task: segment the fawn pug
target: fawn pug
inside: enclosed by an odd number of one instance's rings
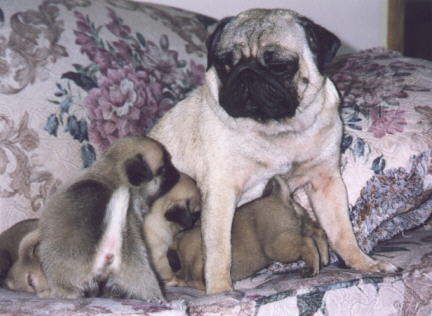
[[[160,141],[172,155],[174,165],[181,171],[193,177],[197,182],[203,198],[202,215],[202,231],[205,262],[206,293],[214,293],[231,289],[231,229],[235,208],[260,197],[269,178],[283,173],[293,191],[308,184],[306,191],[316,217],[328,236],[330,244],[349,266],[362,271],[395,272],[397,267],[389,263],[371,258],[362,252],[358,245],[349,219],[347,193],[340,171],[340,146],[343,134],[343,128],[339,113],[340,98],[334,85],[324,72],[324,68],[336,54],[340,41],[333,33],[294,11],[283,9],[252,9],[221,21],[207,41],[208,59],[207,71],[204,84],[165,114],[156,124],[149,135]]]

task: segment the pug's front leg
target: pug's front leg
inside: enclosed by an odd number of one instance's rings
[[[201,217],[202,223],[201,230],[203,243],[204,265],[204,270],[206,286],[206,292],[209,294],[232,290],[232,283],[230,274],[231,266],[231,229],[235,207],[236,199],[233,188],[226,184],[216,185],[213,183],[209,190],[203,192],[203,211]]]
[[[346,264],[360,271],[379,272],[395,272],[397,269],[393,264],[383,261],[373,259],[362,252],[358,245],[349,219],[347,194],[345,185],[338,170],[323,167],[319,167],[310,174],[314,175],[311,179],[310,186],[306,186],[307,193],[315,213],[322,227],[325,231],[331,245],[336,252],[342,257]]]

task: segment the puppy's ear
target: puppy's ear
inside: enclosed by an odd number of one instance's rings
[[[129,159],[124,162],[124,166],[125,172],[129,182],[134,186],[138,186],[144,182],[147,182],[151,180],[153,176],[153,173],[141,154],[138,154],[134,157]]]
[[[303,26],[308,44],[312,52],[315,56],[317,66],[320,73],[322,73],[326,65],[330,63],[334,57],[341,44],[340,39],[334,34],[323,27],[315,23],[311,20],[305,17],[299,17],[298,20],[299,24]]]
[[[207,49],[207,70],[211,68],[215,61],[215,52],[224,28],[234,17],[226,17],[221,20],[212,33],[207,39],[206,43]]]
[[[31,260],[32,260],[36,257],[37,259],[37,248],[40,242],[40,233],[38,229],[35,230],[30,232],[23,238],[19,244],[19,250],[18,248],[19,257],[23,258],[27,258]]]
[[[267,196],[272,195],[276,196],[286,203],[287,202],[289,201],[291,197],[291,193],[289,188],[286,182],[281,177],[277,175],[270,179],[267,184],[263,192],[262,197],[266,197]]]
[[[181,262],[179,257],[177,251],[171,248],[169,248],[167,252],[167,259],[170,266],[173,272],[176,272],[180,270],[181,268]]]
[[[165,215],[166,220],[173,222],[179,225],[185,229],[189,229],[193,227],[194,223],[194,219],[191,214],[189,210],[185,208],[177,206],[173,206],[172,208],[168,209]]]
[[[158,170],[156,173],[156,176],[160,176],[162,177],[162,181],[161,186],[159,191],[159,195],[162,195],[169,191],[173,187],[176,185],[179,180],[180,176],[178,171],[173,165],[171,161],[171,157],[169,153],[165,150],[164,149],[163,158],[163,164]]]

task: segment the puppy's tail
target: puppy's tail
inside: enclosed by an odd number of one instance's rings
[[[291,203],[292,199],[291,198],[291,192],[286,182],[282,177],[277,175],[277,176],[274,177],[275,181],[277,181],[279,189],[278,188],[278,193],[281,200],[285,203]]]
[[[130,202],[130,195],[129,188],[125,186],[121,186],[114,191],[108,204],[107,207],[104,219],[104,225],[105,229],[97,249],[93,263],[93,272],[99,277],[104,278],[112,271],[120,269],[123,238],[123,232],[126,228],[127,222],[127,214]]]
[[[262,197],[265,197],[271,195],[277,196],[284,203],[291,203],[291,192],[286,182],[281,176],[277,175],[270,179],[265,188]]]

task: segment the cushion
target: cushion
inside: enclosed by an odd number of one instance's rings
[[[335,83],[341,95],[341,115],[344,122],[345,131],[342,143],[342,174],[348,190],[351,218],[356,236],[362,249],[369,253],[378,241],[389,239],[399,233],[416,227],[425,222],[432,212],[432,62],[405,57],[396,52],[380,48],[376,48],[338,58],[329,70],[330,76]]]

